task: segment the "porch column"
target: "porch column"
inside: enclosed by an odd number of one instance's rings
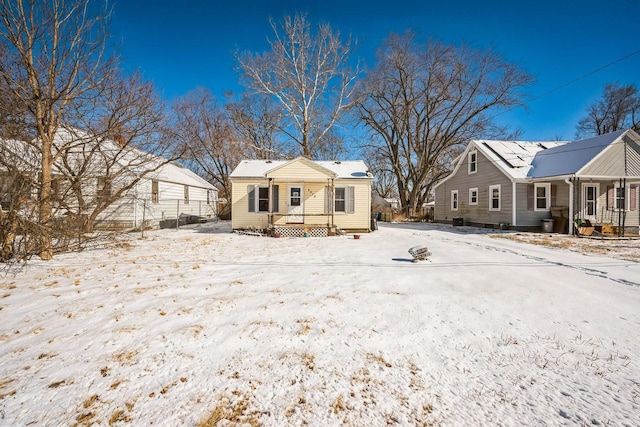
[[[268,221],[269,225],[274,225],[273,216],[273,178],[269,178],[268,181]]]
[[[569,186],[569,210],[568,214],[569,218],[569,227],[568,234],[573,236],[574,232],[574,183],[570,177],[566,177],[565,181]]]

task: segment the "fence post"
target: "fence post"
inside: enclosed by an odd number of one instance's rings
[[[144,236],[145,226],[145,222],[146,204],[146,200],[147,199],[143,200],[143,211],[141,228],[142,232],[141,236],[144,240],[145,234]]]
[[[176,230],[180,229],[179,228],[179,212],[180,208],[179,207],[180,203],[180,199],[177,199],[177,203],[176,220]]]

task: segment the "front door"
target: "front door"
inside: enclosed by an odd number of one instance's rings
[[[300,224],[304,223],[304,215],[303,189],[302,185],[289,185],[288,202],[287,223],[293,223]]]
[[[597,221],[598,207],[599,184],[583,184],[583,218],[595,221]]]

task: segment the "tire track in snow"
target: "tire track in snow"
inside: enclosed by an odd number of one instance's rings
[[[527,254],[523,252],[512,249],[504,248],[496,246],[478,243],[455,239],[440,238],[440,241],[445,242],[452,242],[460,244],[460,243],[486,250],[509,254],[545,264],[552,265],[577,270],[589,275],[595,276],[628,286],[635,286],[640,287],[640,283],[625,279],[613,277],[606,271],[579,265],[568,264],[556,261],[543,257]]]

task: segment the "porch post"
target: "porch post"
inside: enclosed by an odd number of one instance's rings
[[[274,224],[273,217],[273,178],[269,178],[268,181],[268,221],[269,225],[273,225]]]
[[[331,182],[330,187],[330,196],[329,194],[330,205],[329,207],[331,215],[331,224],[332,228],[335,224],[334,223],[335,203],[334,196],[335,198],[334,180],[332,177],[330,181]]]
[[[566,177],[565,181],[569,186],[569,214],[568,212],[569,227],[568,234],[573,236],[574,232],[574,209],[575,205],[574,196],[574,188],[575,184],[570,177]]]

